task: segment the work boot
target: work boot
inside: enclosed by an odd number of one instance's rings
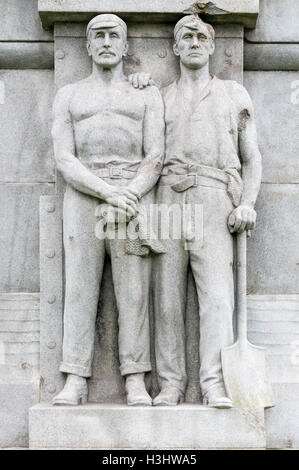
[[[227,397],[223,386],[214,386],[216,387],[211,387],[211,389],[207,391],[203,398],[203,404],[208,406],[217,408],[222,409],[228,409],[233,407],[233,404],[230,398]]]
[[[87,403],[88,390],[86,378],[71,374],[68,374],[65,385],[63,389],[53,400],[52,404],[55,405],[74,405],[74,406]]]
[[[184,396],[182,392],[177,388],[172,386],[165,386],[161,391],[158,396],[157,395],[153,401],[153,405],[156,406],[175,406],[183,402],[184,398]]]
[[[130,406],[152,406],[152,400],[145,387],[144,377],[144,373],[137,373],[135,374],[131,374],[126,376],[126,381],[125,386],[127,397],[127,404]]]

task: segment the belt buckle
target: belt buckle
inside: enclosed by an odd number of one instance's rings
[[[109,167],[109,174],[110,178],[115,179],[122,178],[123,175],[122,168]]]
[[[190,176],[194,177],[194,180],[193,187],[197,187],[199,183],[199,179],[198,176],[200,176],[196,173],[190,173],[186,176]]]

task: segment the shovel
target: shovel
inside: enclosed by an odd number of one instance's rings
[[[221,352],[223,376],[226,390],[235,407],[252,409],[263,408],[267,408],[275,406],[274,398],[271,386],[267,379],[266,366],[266,349],[252,344],[247,340],[247,304],[246,293],[247,281],[246,277],[247,265],[247,234],[245,230],[243,233],[237,234],[237,341],[231,346],[223,348]]]

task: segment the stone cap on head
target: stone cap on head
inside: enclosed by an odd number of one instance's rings
[[[126,36],[127,36],[127,26],[125,22],[119,17],[117,15],[111,14],[101,14],[96,16],[88,23],[86,33],[87,38],[91,29],[94,30],[101,28],[106,28],[120,26],[123,30]]]
[[[185,16],[179,20],[175,26],[174,31],[174,38],[176,39],[177,36],[180,30],[184,27],[195,30],[198,29],[199,24],[200,26],[204,25],[208,30],[213,40],[215,37],[215,33],[213,27],[209,24],[204,22],[199,16],[195,14]]]

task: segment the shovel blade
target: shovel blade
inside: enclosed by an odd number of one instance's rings
[[[229,396],[233,402],[235,407],[240,408],[247,408],[252,409],[263,408],[267,408],[275,406],[275,401],[271,386],[267,379],[266,362],[266,349],[253,345],[247,341],[242,343],[238,341],[231,346],[224,348],[221,353],[223,375],[226,389]]]

